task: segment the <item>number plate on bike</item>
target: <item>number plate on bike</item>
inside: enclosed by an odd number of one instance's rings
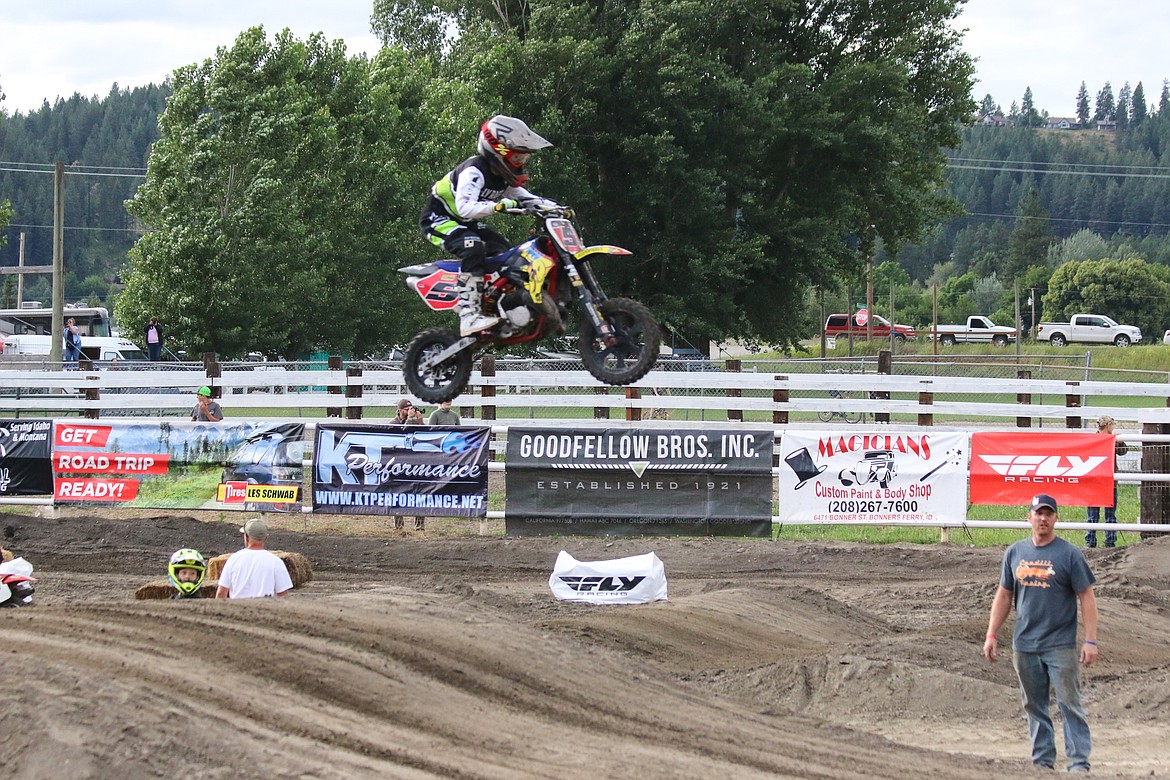
[[[566,219],[556,218],[547,220],[546,225],[549,232],[563,249],[571,254],[581,251],[585,247],[571,221]]]

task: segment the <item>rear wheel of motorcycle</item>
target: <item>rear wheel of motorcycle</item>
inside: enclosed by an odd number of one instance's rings
[[[460,339],[459,334],[451,329],[433,328],[421,332],[410,342],[404,354],[403,365],[404,378],[409,391],[421,400],[431,403],[437,403],[452,399],[464,391],[470,378],[472,367],[472,358],[469,350],[465,349],[442,363],[424,372],[417,367],[431,356],[442,351]]]
[[[599,308],[607,323],[613,328],[616,339],[609,347],[598,338],[590,321],[583,318],[580,327],[579,348],[583,364],[592,376],[609,385],[628,385],[643,377],[653,366],[658,356],[661,343],[661,332],[648,308],[632,299],[612,298],[601,303]]]

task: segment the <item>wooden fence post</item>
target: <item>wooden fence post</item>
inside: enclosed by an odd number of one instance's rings
[[[91,358],[81,357],[78,362],[78,372],[84,372],[93,371],[93,362]],[[87,387],[85,390],[85,400],[89,401],[101,399],[100,387],[91,388]],[[90,419],[96,419],[100,418],[100,409],[90,409],[88,408],[84,410],[84,417]],[[86,376],[87,380],[100,380],[101,376]]]
[[[787,403],[789,400],[789,391],[786,386],[774,388],[773,393],[773,403]],[[773,410],[773,424],[787,425],[789,421],[789,413],[785,408],[784,410]],[[789,377],[777,375],[773,379],[778,383],[787,383]]]
[[[878,359],[878,368],[877,373],[883,375],[892,375],[892,353],[889,349],[884,349],[879,352]],[[875,413],[875,422],[880,423],[890,423],[891,417],[889,411]],[[880,391],[872,394],[874,398],[880,400],[888,400],[892,397],[890,391]]]
[[[1030,428],[1032,424],[1032,416],[1016,416],[1016,424],[1018,428]],[[1030,405],[1032,402],[1032,393],[1017,393],[1017,404],[1024,405]],[[1022,369],[1017,371],[1017,378],[1030,380],[1032,377],[1030,370]]]
[[[361,382],[352,382],[348,381],[345,390],[345,395],[347,399],[360,399],[363,395],[363,387]],[[362,420],[364,407],[360,405],[347,405],[346,410],[346,419]],[[355,368],[351,367],[346,369],[347,380],[359,378],[364,374],[362,368]]]
[[[919,405],[933,405],[934,398],[934,394],[930,389],[932,384],[932,380],[924,380],[920,383],[925,389],[919,391]],[[925,413],[921,412],[918,415],[918,425],[924,427],[929,427],[933,426],[933,413],[929,412]]]
[[[1141,482],[1139,490],[1139,523],[1144,524],[1149,523],[1154,524],[1170,522],[1170,484],[1159,482]],[[1143,473],[1154,473],[1161,474],[1170,473],[1170,445],[1159,442],[1147,442],[1142,444],[1140,468]],[[1170,433],[1170,424],[1162,423],[1143,423],[1142,434],[1158,435]],[[1141,539],[1154,538],[1159,534],[1149,533],[1141,533]]]
[[[594,409],[594,419],[610,419],[610,410],[608,406],[596,406]],[[609,387],[602,385],[594,388],[594,395],[609,395]]]
[[[1073,429],[1080,429],[1082,426],[1082,418],[1079,413],[1074,415],[1071,410],[1080,409],[1082,405],[1081,396],[1079,392],[1071,392],[1066,394],[1066,406],[1071,412],[1066,417],[1066,428]],[[1080,383],[1075,381],[1070,381],[1065,383],[1070,390],[1075,390],[1080,387]]]
[[[202,359],[205,373],[211,393],[211,398],[217,399],[222,397],[222,386],[212,380],[221,378],[222,374],[222,369],[215,352],[203,352]]]
[[[725,362],[725,371],[729,373],[737,373],[741,372],[741,360],[737,359],[727,359]],[[743,413],[742,409],[728,409],[728,420],[734,422],[743,422]],[[739,398],[742,394],[742,390],[737,387],[726,389],[726,397],[731,398]]]
[[[484,355],[481,359],[480,373],[482,378],[496,378],[496,359],[494,355]],[[481,419],[493,421],[497,419],[497,409],[496,404],[484,403],[481,408]],[[486,399],[495,398],[497,394],[497,389],[494,383],[490,384],[481,384],[480,391],[481,398]]]
[[[636,421],[642,418],[641,414],[642,410],[633,406],[627,405],[625,411],[625,417],[626,421]],[[642,398],[640,389],[635,387],[625,387],[625,396],[627,400],[638,400]]]
[[[343,364],[341,356],[330,355],[328,358],[327,366],[330,371],[339,371],[343,369]],[[328,407],[326,410],[327,417],[338,418],[342,416],[342,407]],[[345,388],[338,386],[328,386],[328,393],[331,394],[341,395],[345,393]]]

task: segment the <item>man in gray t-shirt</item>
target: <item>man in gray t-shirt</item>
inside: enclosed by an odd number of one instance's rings
[[[1005,553],[998,587],[991,610],[983,652],[988,661],[995,662],[998,656],[998,632],[1014,605],[1017,613],[1013,633],[1013,660],[1022,692],[1032,740],[1032,763],[1052,769],[1056,758],[1053,724],[1049,710],[1050,688],[1054,690],[1064,723],[1064,738],[1069,772],[1088,772],[1091,737],[1080,698],[1080,665],[1089,666],[1097,659],[1097,610],[1093,586],[1096,580],[1078,547],[1056,536],[1057,503],[1049,494],[1038,494],[1033,499],[1027,516],[1032,529],[1031,538],[1014,543]],[[1085,626],[1085,639],[1077,649],[1077,619],[1078,603]]]

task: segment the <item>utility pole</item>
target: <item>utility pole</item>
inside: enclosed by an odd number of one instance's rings
[[[23,283],[24,273],[17,273],[17,283],[15,308],[20,308],[23,300]],[[25,262],[25,234],[22,230],[19,235],[19,253],[18,268],[23,269]]]
[[[62,365],[64,326],[63,316],[64,306],[63,241],[64,235],[64,162],[58,161],[55,166],[54,189],[53,260],[52,293],[53,321],[50,351],[50,361],[58,366]]]

